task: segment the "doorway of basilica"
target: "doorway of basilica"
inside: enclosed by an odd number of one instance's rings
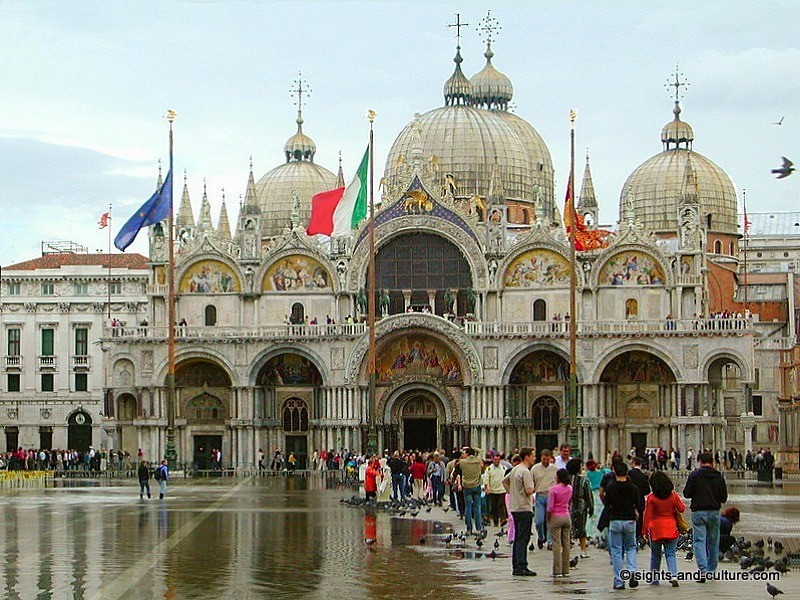
[[[410,391],[402,401],[400,425],[402,429],[403,448],[407,450],[413,449],[426,451],[435,449],[437,445],[438,416],[436,405],[428,393]]]

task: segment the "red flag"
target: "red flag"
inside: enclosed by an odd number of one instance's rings
[[[749,229],[751,225],[751,221],[748,218],[746,207],[746,201],[743,197],[744,229],[744,235],[747,236]]]
[[[333,218],[334,212],[345,191],[344,186],[333,190],[326,191],[316,194],[312,197],[310,218],[306,233],[310,236],[317,234],[331,235],[333,231]]]
[[[107,212],[102,214],[98,222],[98,225],[100,229],[101,229],[105,228],[109,226],[109,221],[111,220],[110,213],[111,212]]]
[[[576,212],[574,205],[574,200],[572,192],[572,175],[570,175],[567,188],[564,211],[564,222],[567,233],[569,235],[573,226],[575,227],[574,237],[575,251],[587,251],[606,247],[608,243],[605,239],[612,232],[599,229],[589,229],[585,224],[584,217]]]

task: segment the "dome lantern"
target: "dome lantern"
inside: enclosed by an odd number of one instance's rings
[[[494,55],[491,45],[494,40],[493,34],[501,29],[496,19],[490,15],[492,11],[488,11],[487,15],[481,22],[481,26],[477,29],[485,33],[486,52],[484,54],[487,63],[482,70],[471,77],[470,82],[472,89],[472,105],[490,109],[506,110],[513,96],[513,86],[510,79],[494,67],[491,61]]]

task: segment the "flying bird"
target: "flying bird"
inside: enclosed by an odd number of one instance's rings
[[[771,124],[779,126],[781,126],[784,119],[784,116],[783,116],[776,122],[772,122]]]
[[[793,166],[793,162],[786,158],[787,157],[782,157],[783,164],[781,168],[773,169],[770,172],[777,175],[777,179],[781,179],[789,176],[795,170]]]
[[[774,598],[778,595],[780,594],[784,594],[784,592],[776,587],[768,583],[766,585],[766,591]]]

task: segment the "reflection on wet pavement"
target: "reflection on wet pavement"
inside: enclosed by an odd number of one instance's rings
[[[481,549],[471,540],[461,548],[444,544],[447,531],[461,526],[450,513],[438,515],[450,524],[370,513],[342,505],[338,500],[354,492],[320,478],[271,478],[267,479],[180,481],[170,487],[167,500],[138,500],[138,488],[129,483],[21,491],[0,497],[4,518],[0,530],[0,549],[5,557],[0,566],[0,596],[11,599],[38,598],[110,599],[115,598],[301,598],[392,599],[407,598],[466,599],[498,594],[505,598],[529,597],[535,589],[552,594],[607,596],[611,571],[604,554],[596,550],[566,581],[549,579],[549,552],[532,552],[531,561],[540,574],[535,583],[515,581],[509,575],[509,544],[501,538],[495,550],[493,535]],[[742,510],[742,521],[736,535],[771,536],[791,544],[800,537],[800,485],[787,485],[781,490],[733,488],[730,501]],[[715,584],[717,598],[735,597],[746,590],[731,584]],[[796,590],[800,574],[794,573],[780,586]],[[666,589],[648,591],[647,597],[667,597]],[[689,570],[693,564],[680,558],[680,569]],[[639,565],[645,567],[649,559],[642,555]],[[749,595],[757,588],[745,587]]]

